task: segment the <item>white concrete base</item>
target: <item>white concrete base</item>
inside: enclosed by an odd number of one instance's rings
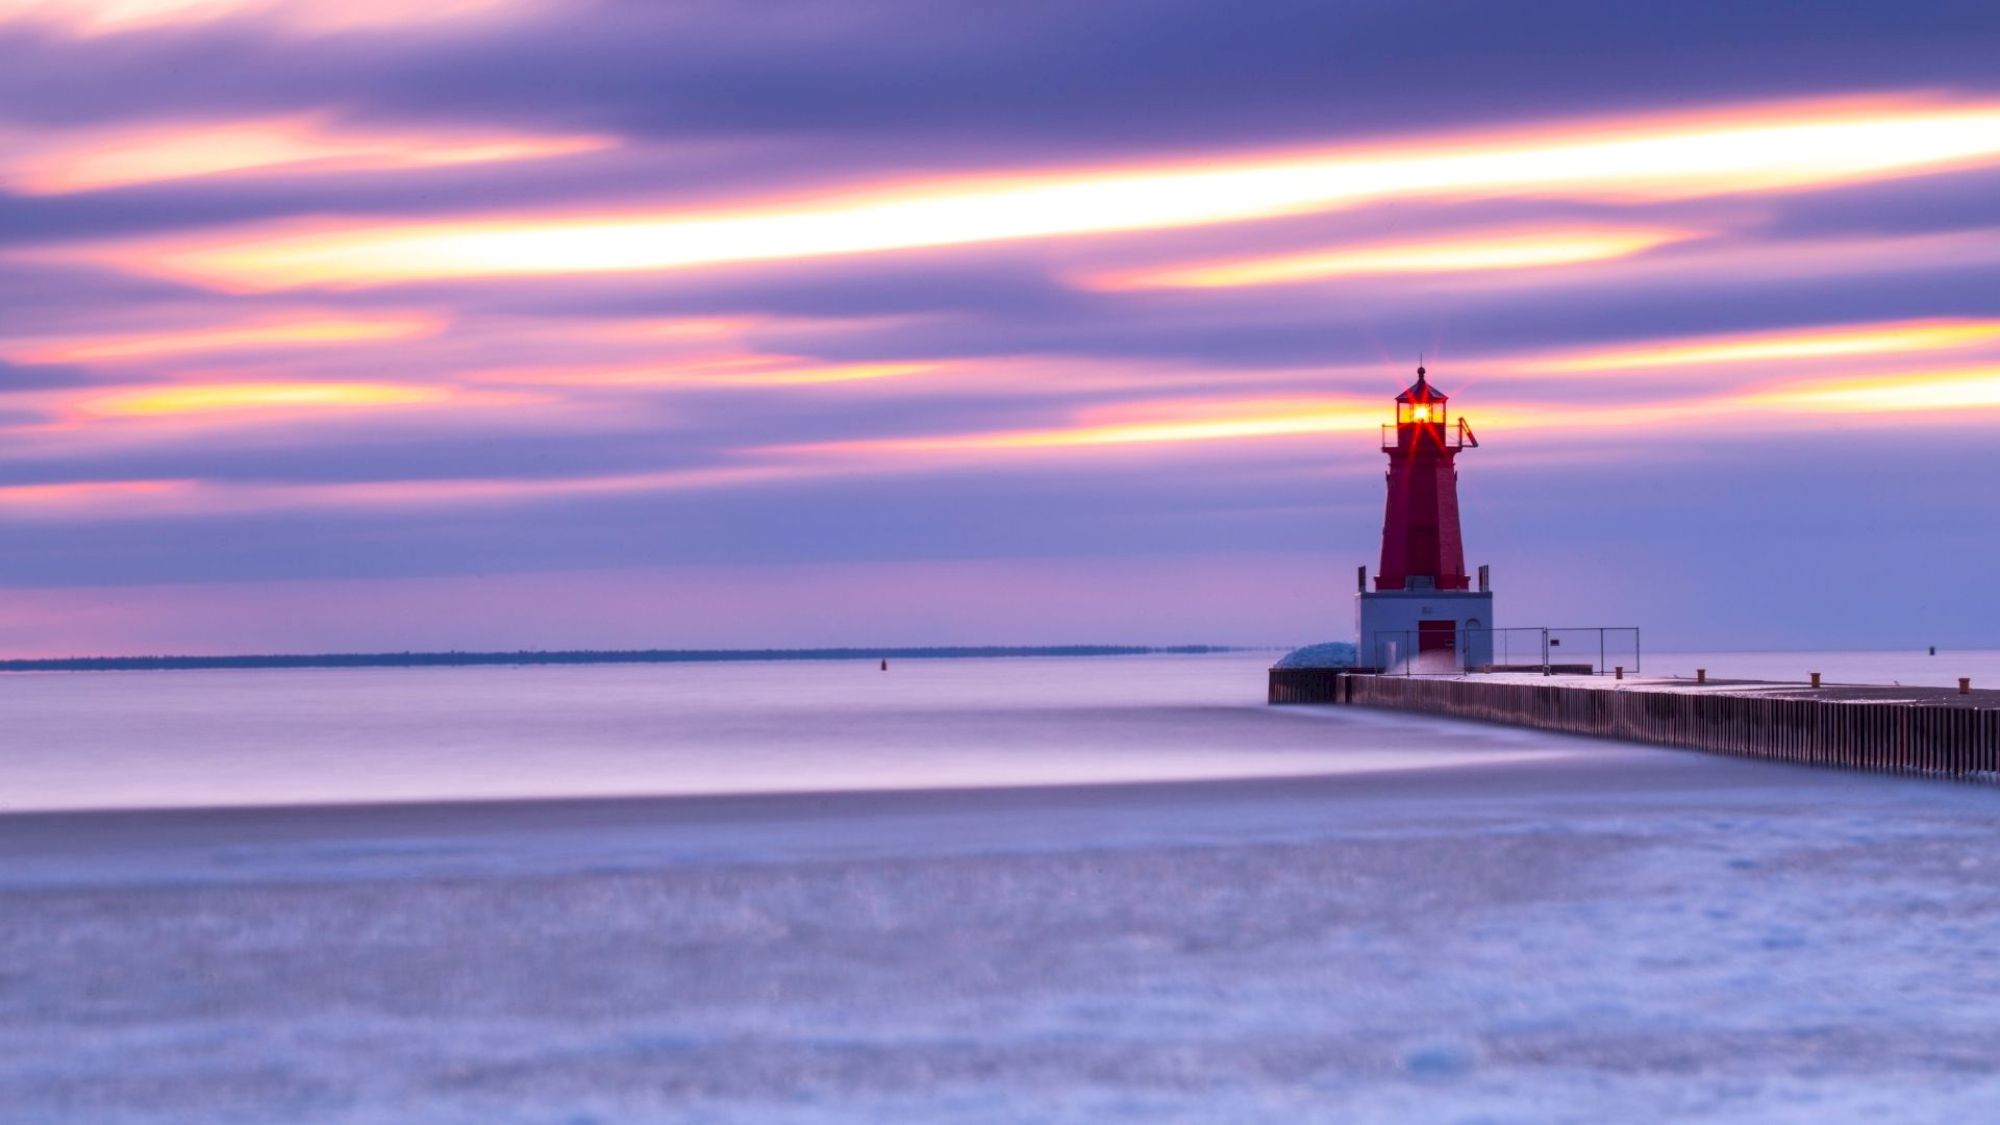
[[[1487,665],[1492,662],[1492,592],[1421,590],[1358,592],[1356,606],[1358,661],[1364,666],[1404,671],[1412,659],[1417,660],[1415,670],[1430,672]],[[1452,622],[1452,639],[1448,651],[1419,652],[1420,622]]]

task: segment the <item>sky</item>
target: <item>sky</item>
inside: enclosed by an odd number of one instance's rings
[[[1639,625],[1650,649],[1995,647],[2000,605],[2000,8],[1984,3],[1331,2],[718,0],[0,0],[0,654],[1118,642],[1290,644],[1351,636],[1355,567],[1376,562],[1384,490],[1377,430],[1420,358],[1482,442],[1459,461],[1468,565],[1491,564],[1500,626]]]

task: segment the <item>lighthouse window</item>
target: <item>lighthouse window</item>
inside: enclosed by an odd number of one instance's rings
[[[1434,401],[1399,402],[1397,408],[1397,422],[1402,425],[1423,424],[1442,424],[1445,420],[1446,415],[1444,403]]]

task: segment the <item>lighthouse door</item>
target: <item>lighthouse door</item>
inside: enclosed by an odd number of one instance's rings
[[[1420,655],[1434,653],[1455,653],[1455,646],[1457,623],[1451,620],[1420,620],[1418,630],[1418,649]]]

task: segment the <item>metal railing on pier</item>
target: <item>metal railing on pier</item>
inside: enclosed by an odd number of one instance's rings
[[[1637,674],[1641,671],[1642,649],[1639,627],[1523,627],[1495,628],[1458,626],[1449,636],[1416,630],[1379,630],[1363,641],[1361,663],[1396,676],[1427,676],[1501,672],[1540,672],[1544,674]]]

